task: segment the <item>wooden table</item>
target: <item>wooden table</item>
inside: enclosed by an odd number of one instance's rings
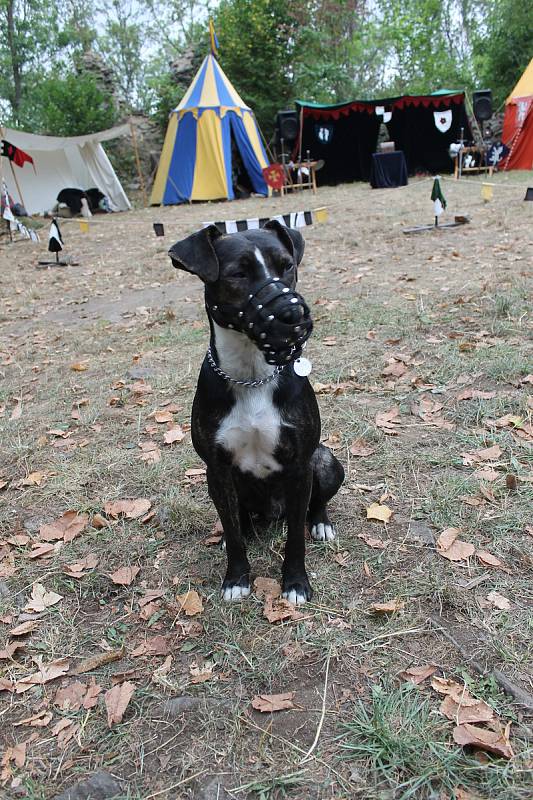
[[[492,176],[494,170],[494,166],[487,163],[487,153],[486,148],[475,146],[470,147],[465,147],[455,156],[454,177],[455,179],[459,179],[460,175],[467,173],[471,173],[488,172],[489,176]],[[477,166],[469,167],[465,167],[463,164],[465,155],[469,155],[468,154],[480,156],[481,160]]]
[[[316,168],[319,161],[303,161],[284,165],[287,178],[284,186],[281,190],[282,197],[287,192],[291,190],[297,190],[307,188],[312,189],[314,195],[317,193],[316,175]],[[297,173],[305,167],[308,171],[307,177],[301,172]],[[297,178],[297,182],[294,182],[291,173],[296,173]]]

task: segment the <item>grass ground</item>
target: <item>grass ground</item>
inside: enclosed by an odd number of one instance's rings
[[[193,798],[424,800],[524,800],[531,795],[531,591],[533,530],[531,288],[533,253],[531,207],[522,200],[531,175],[495,176],[494,201],[483,204],[478,179],[443,183],[450,213],[469,213],[472,223],[456,229],[405,237],[402,228],[431,221],[430,182],[417,180],[404,189],[376,191],[357,184],[281,199],[146,210],[94,220],[87,235],[71,220],[62,225],[66,247],[80,265],[39,272],[34,266],[45,244],[1,244],[0,393],[0,694],[1,796],[49,800],[90,777],[75,797],[90,797],[103,771],[118,797],[130,800]],[[204,544],[216,520],[203,477],[187,429],[196,375],[208,341],[200,287],[191,276],[173,272],[165,250],[205,220],[256,216],[328,205],[330,222],[306,230],[307,249],[299,287],[312,306],[316,329],[308,349],[326,438],[346,467],[346,482],[331,506],[340,537],[332,544],[308,543],[308,568],[317,594],[300,619],[270,624],[256,595],[239,605],[223,605],[218,595],[225,559],[218,547]],[[457,681],[511,727],[512,758],[501,758],[454,742],[454,723],[439,711],[442,699],[427,679],[415,687],[400,675],[405,669],[433,664],[436,676]],[[284,537],[279,525],[250,543],[254,575],[278,578]],[[61,533],[41,547],[43,528],[69,510],[88,517],[84,529],[67,543]],[[109,727],[104,696],[114,685],[135,687],[122,719]],[[439,553],[437,538],[449,527],[459,528],[468,555],[452,562]],[[155,516],[111,517],[106,502],[147,498]],[[12,688],[45,663],[69,665],[63,675],[22,692]],[[253,697],[293,691],[292,708],[270,714],[252,709]],[[39,612],[26,608],[37,583],[62,598]],[[175,597],[193,589],[201,597],[203,610],[188,618]],[[387,523],[366,519],[372,502],[394,512]],[[108,577],[125,566],[140,569],[123,585]],[[93,706],[79,694],[92,684],[102,687]],[[64,568],[93,555],[79,578]],[[74,676],[84,658],[98,656],[96,668]],[[164,434],[179,424],[182,440],[165,445]],[[153,237],[153,221],[165,223],[166,239]],[[372,605],[391,602],[398,610],[377,614]],[[524,706],[503,689],[502,677],[522,698]],[[23,622],[31,629],[23,636],[9,633]]]

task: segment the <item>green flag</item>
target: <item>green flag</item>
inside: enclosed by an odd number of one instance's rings
[[[436,176],[433,185],[431,195],[431,199],[434,203],[434,211],[435,217],[439,217],[447,206],[446,200],[442,192],[440,184],[440,176]]]

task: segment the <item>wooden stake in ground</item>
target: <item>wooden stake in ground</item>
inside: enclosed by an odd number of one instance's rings
[[[141,189],[143,197],[143,205],[146,209],[147,203],[147,198],[146,194],[144,178],[142,173],[139,154],[136,135],[135,128],[132,122],[130,122],[130,126],[132,141],[135,157],[137,170]]]

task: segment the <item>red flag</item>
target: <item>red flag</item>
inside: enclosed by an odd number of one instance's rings
[[[28,154],[5,140],[2,140],[1,145],[1,155],[7,157],[10,161],[14,162],[17,166],[22,167],[26,161],[30,163],[34,166],[33,158]]]

